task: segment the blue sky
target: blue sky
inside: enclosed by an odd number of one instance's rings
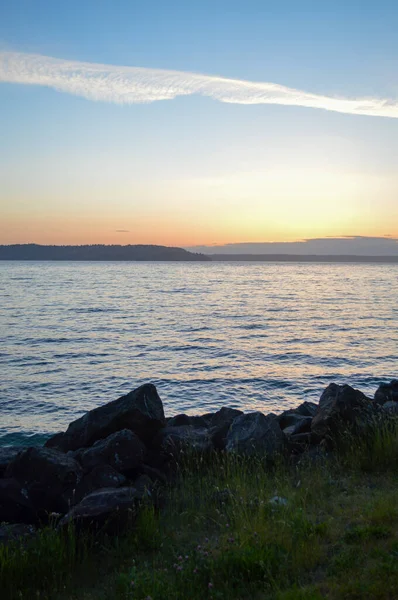
[[[119,105],[112,102],[95,101],[42,86],[7,82],[0,83],[0,243],[36,241],[44,243],[82,243],[86,242],[195,244],[282,241],[333,235],[398,235],[398,118],[338,113],[314,108],[268,104],[230,104],[196,94],[144,104]],[[396,104],[398,97],[398,4],[394,2],[217,2],[100,2],[13,1],[0,6],[0,50],[80,62],[181,71],[254,82],[269,82],[328,97],[387,99]]]

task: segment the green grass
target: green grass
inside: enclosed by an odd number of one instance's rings
[[[305,463],[298,467],[279,465],[270,472],[261,461],[215,456],[209,461],[184,460],[177,481],[164,492],[164,506],[158,511],[148,505],[142,508],[135,526],[119,537],[77,537],[72,529],[63,536],[50,527],[22,546],[16,545],[0,549],[0,587],[2,600],[24,599],[115,600],[232,599],[318,600],[322,599],[398,599],[398,446],[395,431],[388,431],[384,440],[378,433],[373,442],[355,446],[355,450],[330,460]],[[276,505],[269,502],[276,495],[287,500],[286,504]]]

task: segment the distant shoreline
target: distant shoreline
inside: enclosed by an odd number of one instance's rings
[[[182,248],[151,245],[94,245],[72,246],[49,246],[34,244],[16,244],[14,245],[0,245],[0,261],[34,261],[71,262],[260,262],[315,263],[353,263],[398,264],[398,255],[357,255],[347,254],[343,255],[333,254],[243,254],[205,254],[191,252]]]
[[[219,255],[208,255],[212,262],[309,262],[318,263],[322,262],[345,263],[394,263],[398,264],[398,256],[371,256],[349,255],[307,255],[271,254],[248,254],[236,255],[221,254]]]

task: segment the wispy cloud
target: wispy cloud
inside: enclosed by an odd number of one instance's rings
[[[118,233],[126,233],[130,232],[130,230],[120,229],[116,230],[114,230]]]
[[[196,94],[209,97],[225,103],[248,104],[274,104],[318,108],[348,114],[398,118],[398,100],[382,98],[346,98],[315,94],[273,83],[247,81],[186,72],[135,67],[116,66],[64,60],[39,55],[4,51],[0,53],[0,82],[40,85],[93,100],[124,104],[147,103],[162,100],[170,100],[180,96]]]

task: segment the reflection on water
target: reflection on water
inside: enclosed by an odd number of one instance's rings
[[[204,412],[218,408],[223,404],[246,409],[276,410],[295,405],[304,399],[317,400],[324,386],[331,381],[348,382],[372,394],[380,381],[397,376],[398,356],[398,265],[333,264],[185,263],[36,263],[0,262],[0,364],[1,368],[0,411],[0,438],[3,443],[21,443],[22,437],[35,436],[24,442],[41,441],[43,434],[60,430],[85,411],[149,381],[157,385],[168,414]]]

